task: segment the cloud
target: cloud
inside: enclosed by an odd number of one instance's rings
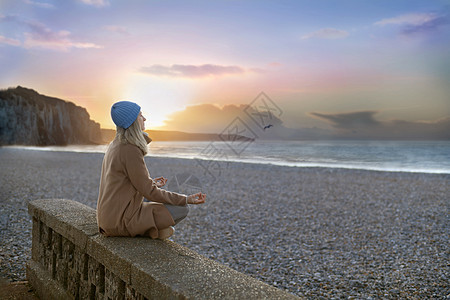
[[[17,40],[9,39],[5,37],[2,42],[16,46],[22,45],[25,48],[39,48],[63,51],[67,51],[72,48],[88,49],[89,48],[102,48],[102,46],[87,42],[79,42],[72,40],[70,32],[65,30],[55,31],[43,24],[39,22],[31,20],[23,20],[16,16],[4,16],[0,15],[0,22],[13,22],[24,27],[24,31],[23,35],[24,39],[23,43]]]
[[[38,7],[48,9],[53,9],[56,7],[53,4],[41,2],[28,0],[24,0],[24,3]]]
[[[247,70],[241,67],[237,66],[225,66],[209,64],[199,65],[182,65],[176,64],[171,66],[155,65],[140,68],[140,72],[151,75],[158,76],[179,77],[196,78],[218,76],[230,75],[243,74],[249,72],[262,72],[262,69],[251,69]]]
[[[21,44],[21,42],[19,40],[7,38],[3,36],[0,35],[0,44],[5,44],[13,46],[20,46]]]
[[[410,25],[419,26],[427,23],[437,18],[438,17],[436,14],[432,13],[412,13],[410,14],[406,14],[391,18],[383,19],[374,23],[376,25],[382,26],[387,25],[393,24],[402,25]]]
[[[434,31],[438,29],[442,26],[448,24],[449,24],[449,18],[446,16],[442,16],[435,19],[420,25],[416,26],[407,26],[403,29],[402,33],[406,35],[408,35],[418,33],[423,33],[430,32]]]
[[[339,39],[347,37],[350,34],[346,31],[333,28],[324,28],[308,34],[302,36],[302,39],[310,39],[314,38],[325,39]]]
[[[282,64],[278,62],[273,61],[275,62],[270,62],[268,65],[271,67],[278,67],[282,66]]]
[[[243,104],[239,105],[232,104],[221,107],[211,104],[199,104],[186,107],[184,110],[178,111],[169,116],[169,119],[165,121],[165,125],[160,128],[166,130],[176,130],[197,133],[221,133],[238,117],[240,126],[239,131],[244,129],[248,130],[248,128],[257,134],[262,135],[263,133],[258,124],[254,121],[245,113],[245,108],[253,118],[255,116],[251,113],[257,113],[253,108]],[[270,133],[282,126],[282,121],[272,114],[267,121],[275,127],[271,128]]]
[[[93,43],[81,42],[76,42],[71,40],[69,31],[62,30],[60,31],[54,31],[44,25],[40,23],[35,22],[31,23],[30,21],[29,26],[32,32],[27,32],[24,34],[25,38],[24,45],[27,48],[33,48],[35,47],[54,50],[67,51],[71,48],[79,48],[83,49],[92,48],[102,48],[102,47]]]
[[[98,7],[102,7],[109,6],[110,4],[108,0],[79,0],[85,4],[94,6]]]
[[[162,129],[169,130],[179,130],[187,132],[197,132],[218,133],[222,132],[231,121],[241,114],[243,110],[243,106],[229,105],[222,107],[222,108],[212,104],[199,104],[197,105],[192,105],[185,108],[184,110],[173,113],[165,123]]]
[[[108,31],[118,33],[126,36],[130,35],[130,33],[127,29],[126,27],[114,25],[110,25],[108,26],[104,26],[103,28]]]
[[[378,121],[374,119],[374,115],[378,112],[376,111],[362,111],[358,112],[353,112],[334,114],[328,114],[318,113],[312,112],[311,115],[319,118],[329,122],[336,128],[348,129],[357,127],[362,126],[366,127],[369,126],[377,126],[381,124]]]
[[[13,15],[1,15],[0,13],[0,22],[19,22],[19,20],[17,16]]]
[[[407,121],[401,120],[379,121],[373,117],[378,111],[361,111],[359,112],[354,112],[331,114],[326,114],[313,112],[309,114],[325,121],[332,125],[336,131],[332,135],[333,138],[346,139],[369,139],[416,140],[427,139],[450,140],[450,117],[432,121]]]
[[[450,23],[450,19],[448,13],[443,14],[431,13],[412,13],[391,18],[383,19],[373,24],[380,26],[391,25],[400,25],[402,28],[402,33],[405,35],[409,35],[417,33],[428,32],[434,31],[442,26]]]

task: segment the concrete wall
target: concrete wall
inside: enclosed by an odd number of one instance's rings
[[[37,291],[41,299],[254,299],[296,299],[294,295],[275,288],[204,257],[171,241],[163,241],[143,238],[105,237],[98,233],[95,210],[75,201],[59,199],[30,201],[28,208],[33,221],[32,238],[32,259],[27,264],[27,276],[29,281]]]

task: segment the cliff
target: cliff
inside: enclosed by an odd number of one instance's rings
[[[40,146],[49,145],[86,144],[94,144],[102,142],[100,125],[92,120],[85,108],[80,107],[70,102],[55,98],[42,95],[33,90],[18,86],[17,88],[10,88],[6,90],[0,90],[0,145],[10,145],[14,144],[27,145],[36,145]]]

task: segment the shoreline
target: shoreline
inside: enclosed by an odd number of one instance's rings
[[[212,161],[216,161],[220,163],[235,163],[252,164],[284,167],[297,168],[309,168],[332,169],[371,171],[392,173],[425,174],[433,174],[450,175],[450,170],[436,170],[414,169],[411,170],[394,168],[371,167],[353,166],[349,166],[345,164],[341,164],[331,165],[323,163],[302,163],[275,161],[271,161],[261,157],[261,160],[236,158],[232,159],[213,159],[191,156],[185,156],[187,157],[173,155],[155,154],[148,153],[145,157],[153,158],[174,159],[178,159]],[[32,151],[66,152],[71,153],[93,153],[104,154],[108,145],[96,145],[92,146],[88,145],[51,146],[33,146],[11,145],[0,146],[0,150],[2,148],[18,149]],[[101,147],[105,149],[102,151],[96,149]],[[72,147],[72,149],[67,149],[68,147]],[[84,148],[79,149],[80,146]]]
[[[163,176],[169,179],[167,190],[189,192],[198,188],[208,194],[206,204],[191,207],[190,215],[178,225],[172,240],[218,262],[291,293],[309,298],[328,297],[384,298],[388,297],[415,298],[446,297],[450,292],[447,281],[450,271],[448,264],[448,196],[450,192],[450,176],[446,174],[391,172],[327,168],[296,168],[281,166],[230,162],[215,166],[215,177],[208,174],[195,160],[154,157],[145,157],[151,176]],[[28,151],[0,147],[1,223],[1,277],[16,281],[25,279],[24,265],[30,254],[31,221],[27,211],[27,202],[35,199],[52,198],[65,198],[75,200],[95,208],[98,194],[98,186],[103,155],[99,153]],[[193,175],[198,180],[193,184],[173,186],[175,176],[180,182]]]

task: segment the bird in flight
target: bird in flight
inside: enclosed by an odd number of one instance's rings
[[[274,126],[271,124],[268,125],[267,125],[262,129],[265,130],[269,128]]]

